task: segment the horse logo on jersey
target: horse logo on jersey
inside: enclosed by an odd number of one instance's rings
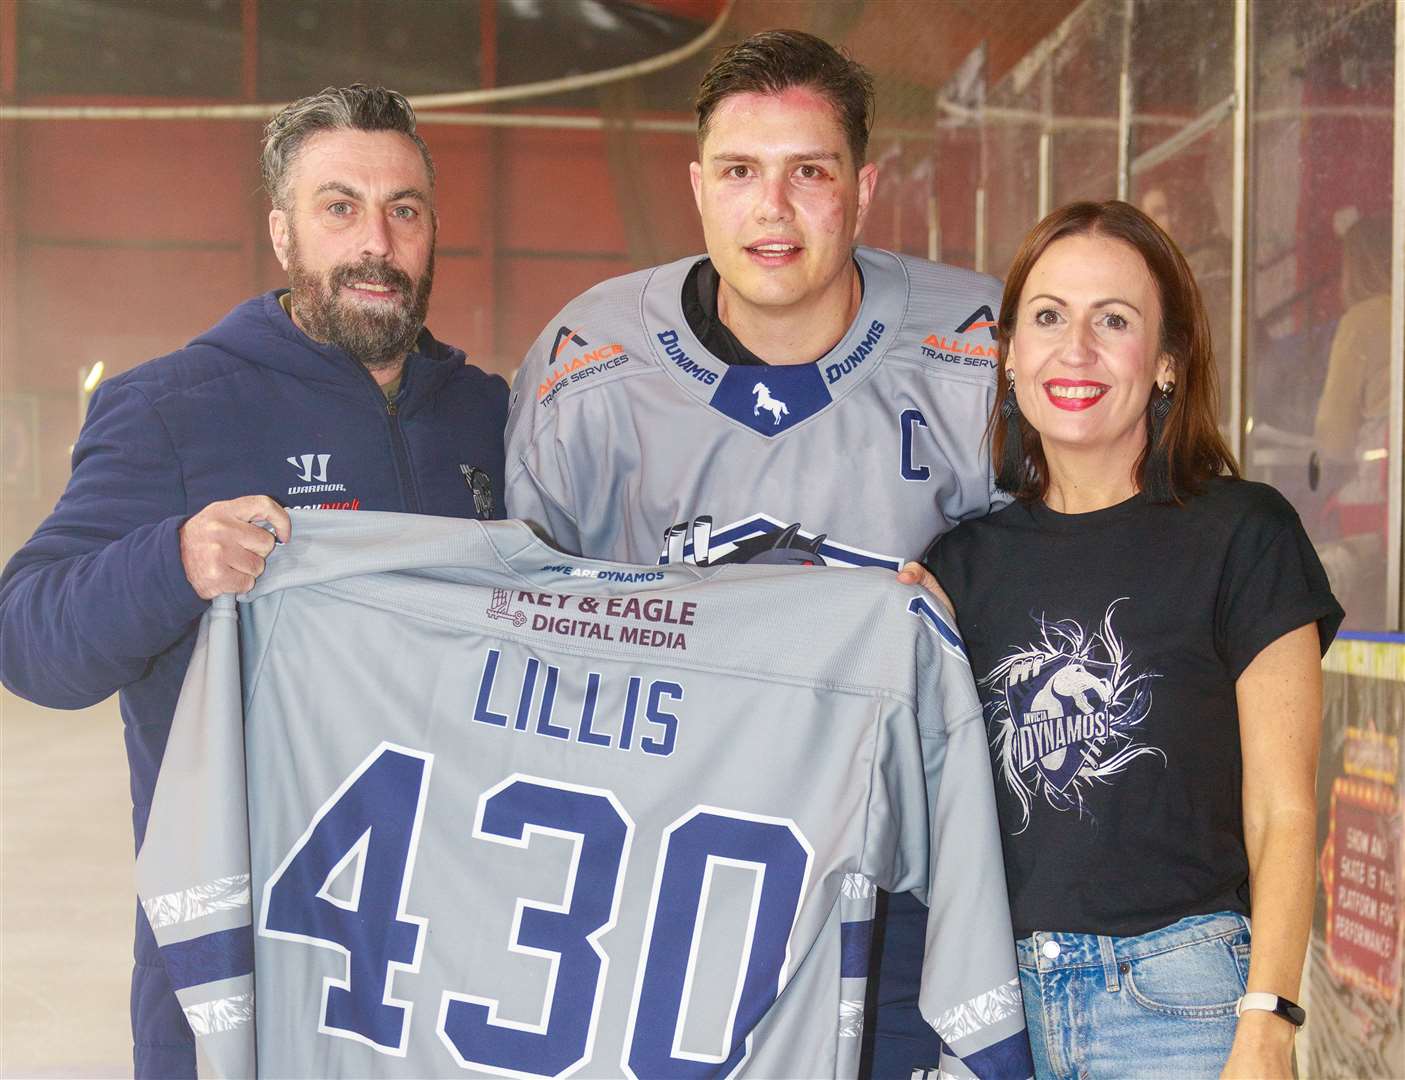
[[[1113,612],[1125,597],[1109,605],[1100,628],[1089,635],[1075,620],[1051,622],[1039,618],[1040,639],[1002,658],[982,683],[999,691],[985,707],[1002,778],[1022,806],[1021,832],[1029,823],[1031,805],[1038,796],[1055,810],[1084,812],[1084,796],[1094,784],[1110,782],[1138,758],[1148,754],[1166,760],[1163,750],[1138,741],[1139,727],[1150,713],[1152,698],[1150,680],[1159,677],[1155,672],[1133,671],[1127,651],[1112,627]]]
[[[741,365],[729,367],[718,381],[710,399],[711,407],[766,439],[781,437],[832,403],[833,399],[815,364],[778,365],[765,371],[765,382],[758,381],[755,367]]]
[[[716,529],[710,515],[701,515],[688,522],[677,523],[666,530],[659,565],[682,562],[702,566],[743,563],[772,565],[837,566],[880,566],[896,570],[902,565],[899,559],[837,543],[822,533],[806,533],[799,522],[784,523],[767,515],[757,515]]]
[[[759,415],[763,409],[771,413],[774,425],[780,425],[781,417],[790,413],[786,403],[772,397],[768,387],[763,382],[757,382],[752,389],[752,393],[757,399],[753,409],[753,415]]]

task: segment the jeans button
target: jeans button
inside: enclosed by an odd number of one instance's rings
[[[1061,954],[1061,947],[1056,941],[1048,940],[1042,945],[1041,949],[1042,955],[1049,959],[1055,959]]]

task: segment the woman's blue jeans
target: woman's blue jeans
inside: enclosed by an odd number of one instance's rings
[[[1016,942],[1022,993],[1038,1080],[1107,1080],[1138,1077],[1217,1077],[1227,1059],[1236,1029],[1235,1001],[1245,992],[1249,963],[1250,937],[1248,920],[1236,913],[1190,916],[1162,929],[1132,937],[1042,932]]]

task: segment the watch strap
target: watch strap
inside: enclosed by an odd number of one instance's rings
[[[1297,1027],[1302,1027],[1306,1018],[1306,1011],[1296,1003],[1278,995],[1266,992],[1251,992],[1243,995],[1236,1001],[1236,1016],[1241,1016],[1245,1010],[1256,1010],[1267,1011],[1281,1017]]]

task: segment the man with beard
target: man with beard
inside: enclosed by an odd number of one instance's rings
[[[433,164],[406,99],[392,91],[360,86],[327,90],[286,107],[266,128],[261,168],[272,203],[269,234],[292,287],[249,300],[184,348],[111,379],[96,392],[74,451],[72,477],[55,510],[7,566],[0,581],[0,678],[13,692],[45,706],[82,709],[119,691],[131,771],[136,841],[142,843],[151,796],[200,616],[215,595],[249,590],[275,544],[291,535],[287,507],[384,510],[488,518],[501,506],[506,384],[466,363],[463,353],[436,341],[423,327],[431,287],[436,226]],[[195,1072],[192,1026],[203,1018],[183,1014],[172,990],[182,975],[158,955],[148,920],[139,908],[132,1000],[136,1076],[190,1076]]]

